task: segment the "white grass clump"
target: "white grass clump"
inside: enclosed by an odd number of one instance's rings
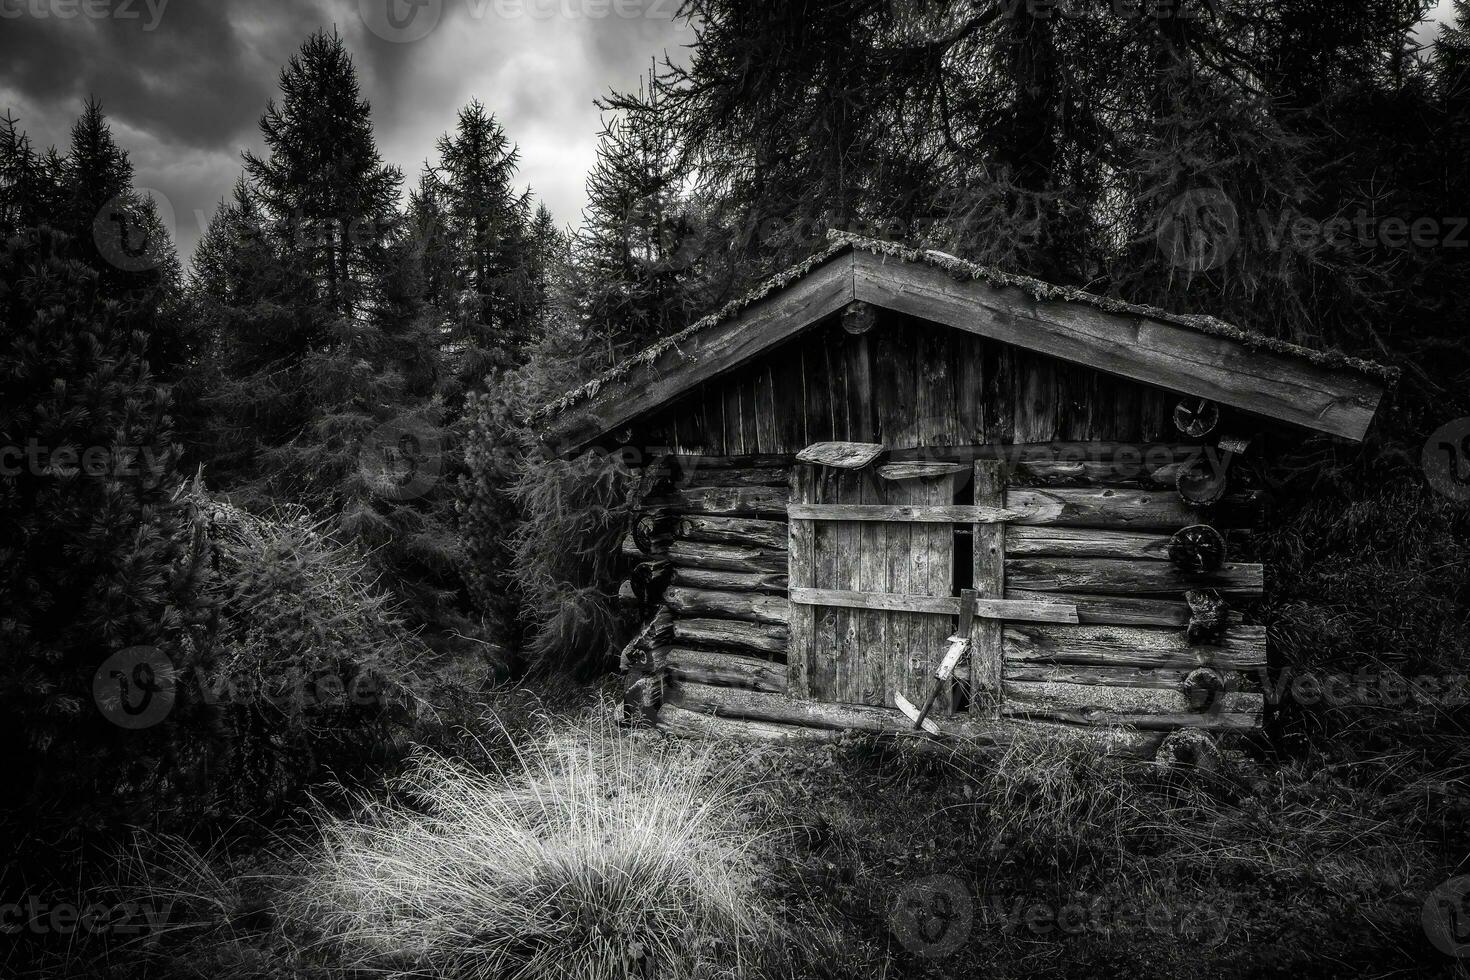
[[[407,804],[366,803],[356,820],[326,820],[324,865],[300,897],[301,913],[320,925],[344,967],[453,977],[570,978],[737,976],[776,938],[776,928],[760,910],[753,886],[752,847],[760,836],[741,803],[748,790],[717,769],[708,753],[692,749],[650,749],[600,720],[550,738],[534,749],[515,748],[513,766],[481,773],[434,755],[422,755],[402,782]]]

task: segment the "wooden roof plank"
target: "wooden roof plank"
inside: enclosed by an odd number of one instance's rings
[[[1207,318],[1187,318],[1081,293],[1073,294],[1035,282],[966,266],[957,271],[923,253],[909,253],[858,243],[836,246],[772,281],[762,290],[649,350],[542,411],[550,447],[561,453],[575,451],[707,380],[740,367],[856,301],[912,315],[1010,345],[1360,442],[1393,375],[1391,369],[1248,334]]]
[[[854,267],[856,299],[1020,347],[1175,391],[1196,395],[1316,430],[1361,441],[1382,396],[1382,386],[1356,371],[1328,368],[1141,316],[1112,313],[1087,304],[1037,300],[1018,289],[958,279],[941,268],[856,252]]]
[[[551,440],[563,451],[575,450],[704,381],[737,368],[853,302],[852,256],[846,255],[825,263],[785,288],[746,308],[741,314],[690,337],[679,346],[670,348],[651,363],[637,365],[629,374],[556,418]]]

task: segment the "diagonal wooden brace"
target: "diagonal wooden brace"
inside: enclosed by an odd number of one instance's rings
[[[915,720],[914,729],[918,730],[924,727],[924,722],[959,663],[970,649],[970,633],[977,607],[978,595],[975,590],[963,590],[960,599],[959,627],[955,635],[949,637],[949,647],[935,674],[935,683],[929,696]]]

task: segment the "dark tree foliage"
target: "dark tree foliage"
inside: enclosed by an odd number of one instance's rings
[[[384,165],[377,149],[368,105],[361,97],[355,67],[339,35],[317,32],[280,73],[281,101],[271,100],[259,124],[269,156],[245,153],[246,170],[268,216],[276,223],[275,237],[310,279],[325,310],[346,318],[372,299],[384,240],[390,231],[402,175],[395,169]]]
[[[289,501],[327,519],[366,554],[407,609],[411,622],[442,638],[477,635],[477,628],[466,616],[459,543],[452,529],[452,483],[458,456],[445,398],[445,315],[434,301],[453,294],[452,272],[432,265],[454,247],[434,238],[441,217],[436,198],[414,195],[406,221],[396,205],[401,174],[382,163],[352,62],[338,35],[313,34],[281,75],[282,99],[269,105],[261,124],[269,155],[246,155],[246,170],[230,201],[222,204],[195,256],[193,300],[212,342],[209,369],[212,415],[208,449],[210,482],[252,508]]]
[[[445,316],[447,340],[453,353],[455,375],[465,389],[480,389],[487,376],[523,364],[534,332],[538,303],[529,252],[531,201],[529,191],[517,192],[512,185],[520,156],[498,121],[476,100],[460,111],[455,131],[438,140],[439,165],[425,172],[420,199],[434,202],[432,216],[438,221],[435,244],[444,263],[433,300]]]
[[[621,108],[600,134],[597,158],[586,180],[587,206],[574,245],[577,274],[577,303],[589,343],[595,344],[609,364],[628,351],[636,350],[687,325],[697,315],[702,284],[699,269],[700,253],[712,244],[702,240],[703,229],[696,210],[685,193],[689,173],[680,159],[677,132],[651,78],[647,95],[616,97]]]
[[[0,252],[0,688],[7,742],[16,750],[12,793],[32,825],[95,826],[179,806],[192,765],[186,706],[146,731],[124,732],[94,704],[94,676],[108,659],[128,649],[151,648],[180,673],[192,666],[209,609],[203,595],[210,558],[209,543],[195,532],[182,484],[170,417],[171,391],[150,365],[171,360],[157,351],[172,298],[173,281],[155,270],[98,269],[104,258],[90,237],[94,217],[110,200],[131,195],[131,167],[113,142],[96,103],[88,103],[69,154],[37,157],[11,120],[0,133],[0,201],[6,231]],[[122,663],[118,677],[148,687],[165,680],[137,677]],[[43,224],[53,216],[73,232]],[[165,238],[149,247],[172,248]]]

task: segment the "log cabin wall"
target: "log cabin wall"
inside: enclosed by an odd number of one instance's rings
[[[1004,528],[1006,598],[1074,603],[1080,620],[1076,626],[1005,623],[1003,631],[1005,717],[1084,725],[1130,724],[1154,732],[1183,726],[1236,730],[1258,726],[1262,707],[1257,670],[1265,667],[1265,632],[1240,620],[1262,588],[1261,568],[1249,562],[1247,529],[1255,523],[1254,502],[1239,492],[1207,510],[1186,505],[1172,486],[1179,467],[1211,446],[1188,445],[1170,418],[1178,395],[896,314],[880,313],[873,330],[854,336],[833,320],[730,375],[711,380],[633,428],[633,441],[654,461],[642,471],[637,522],[622,546],[630,573],[623,592],[647,626],[625,652],[630,687],[653,713],[661,702],[688,711],[773,723],[878,729],[906,727],[902,715],[873,706],[816,704],[789,696],[788,520],[795,454],[815,441],[881,442],[893,458],[1000,458],[1008,461],[1004,507],[1034,516]],[[1178,528],[1208,522],[1230,538],[1235,553],[1220,571],[1205,576],[1184,574],[1168,561],[1169,538]],[[1218,589],[1233,610],[1226,631],[1200,643],[1186,636],[1192,618],[1186,592]],[[970,527],[957,527],[955,553],[968,561]],[[969,480],[958,481],[955,503],[973,501]]]

